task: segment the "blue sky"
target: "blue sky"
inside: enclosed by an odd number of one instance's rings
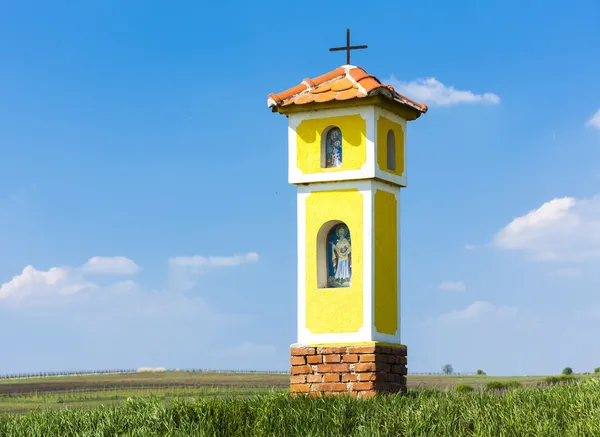
[[[458,371],[481,369],[496,375],[558,372],[568,365],[581,372],[600,366],[600,352],[589,338],[600,329],[600,61],[598,55],[600,4],[591,0],[568,3],[552,1],[430,3],[382,2],[370,10],[364,2],[324,3],[316,12],[283,2],[216,2],[208,8],[192,2],[0,2],[0,373],[80,369],[148,367],[285,369],[296,334],[296,189],[287,183],[286,118],[268,111],[266,97],[345,63],[344,53],[328,53],[328,47],[343,45],[346,27],[352,28],[353,44],[368,44],[370,49],[354,53],[352,62],[430,107],[428,114],[408,126],[408,188],[402,191],[402,336],[409,349],[409,371],[438,371],[448,362]]]

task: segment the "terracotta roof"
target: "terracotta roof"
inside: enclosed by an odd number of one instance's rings
[[[345,65],[313,79],[306,78],[299,84],[285,91],[275,94],[270,94],[268,98],[268,107],[276,111],[278,107],[293,105],[300,105],[315,102],[327,102],[335,100],[340,101],[370,96],[381,95],[391,100],[412,108],[421,113],[427,112],[427,106],[416,102],[398,93],[392,86],[383,84],[378,79],[359,67],[349,65]]]

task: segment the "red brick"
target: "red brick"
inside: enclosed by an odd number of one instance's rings
[[[402,391],[402,384],[397,383],[387,382],[389,383],[377,384],[378,388],[381,392],[394,393],[398,393],[396,392]]]
[[[326,397],[337,396],[344,396],[348,394],[346,391],[340,391],[334,392],[328,391],[330,392],[324,391],[325,392],[314,391],[310,391],[309,395],[314,398]]]
[[[345,347],[321,347],[317,348],[317,354],[321,354],[325,355],[330,354],[341,354],[346,353],[347,348]]]
[[[290,350],[290,355],[295,356],[314,355],[316,352],[315,348],[307,347],[293,347]]]
[[[323,355],[323,359],[325,363],[329,364],[330,363],[340,363],[341,361],[341,355],[337,354],[338,355]]]
[[[394,360],[394,356],[393,355],[379,354],[375,354],[375,358],[374,362],[378,363],[379,364],[386,364],[390,363]]]
[[[348,353],[353,354],[355,353],[360,354],[370,354],[375,353],[375,346],[359,346],[355,347],[349,347],[348,349]]]
[[[310,385],[308,384],[291,384],[290,387],[290,392],[293,393],[306,393],[310,392]]]
[[[346,355],[342,355],[342,361],[346,363],[354,363],[358,362],[358,359],[359,355],[355,354],[344,354]]]
[[[308,365],[309,364],[320,364],[323,362],[323,358],[322,355],[310,355],[306,357]]]
[[[347,374],[343,374],[341,379],[343,383],[344,382],[353,382],[358,380],[358,378],[357,374],[349,373],[345,373]]]
[[[311,374],[307,376],[307,382],[310,383],[318,383],[322,382],[322,375],[317,375]]]
[[[397,364],[399,365],[392,365],[391,367],[391,371],[392,373],[403,374],[405,373],[405,366],[403,365]]]
[[[371,390],[375,389],[375,382],[371,381],[367,382],[354,382],[352,385],[352,390],[355,391],[362,391]]]
[[[364,391],[358,392],[357,397],[362,398],[371,398],[376,396],[377,395],[376,391],[372,390],[368,390],[370,391]]]
[[[390,383],[390,388],[391,388],[393,392],[397,392],[401,391],[406,387],[399,383]]]
[[[396,382],[396,374],[392,373],[382,373],[383,377],[384,376],[383,380],[385,381],[392,382]]]
[[[320,391],[318,392],[327,391],[332,391],[330,392],[339,391],[346,391],[346,384],[344,383],[324,383],[320,384],[316,384],[312,387],[314,387],[314,391]]]
[[[356,375],[358,376],[357,380],[362,382],[367,381],[375,381],[377,378],[376,373],[372,372],[367,372],[369,373],[360,373]]]
[[[376,355],[374,354],[363,354],[359,355],[359,360],[361,363],[364,362],[375,362]]]
[[[375,363],[357,363],[354,368],[356,372],[374,372],[376,371],[376,367]]]
[[[324,374],[323,377],[323,381],[324,383],[335,382],[340,382],[340,376],[342,375],[335,373],[331,374]]]
[[[388,350],[387,346],[376,345],[374,353],[379,354],[387,354]]]
[[[350,365],[348,364],[323,364],[321,365],[317,365],[317,372],[322,373],[342,373],[349,372],[350,370]]]
[[[393,355],[401,355],[402,352],[406,350],[404,347],[386,346],[380,348],[381,353]]]
[[[303,365],[305,366],[295,366],[291,367],[291,374],[294,375],[304,374],[308,374],[312,373],[312,367],[307,365]]]
[[[306,364],[306,360],[304,356],[292,356],[290,359],[290,364],[293,365],[302,365]]]
[[[400,356],[398,360],[398,364],[406,365],[407,363],[407,358],[404,356]]]
[[[293,384],[301,384],[306,382],[306,375],[294,375],[290,377],[290,383]]]
[[[376,363],[376,368],[378,372],[384,372],[388,373],[391,372],[391,365],[389,364],[382,364]]]

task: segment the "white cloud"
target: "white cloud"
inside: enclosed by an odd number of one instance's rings
[[[113,291],[121,293],[122,292],[128,292],[136,290],[140,287],[139,286],[135,281],[129,280],[125,280],[127,281],[121,281],[110,284],[110,286]]]
[[[129,293],[138,289],[138,284],[130,280],[102,284],[88,279],[88,276],[107,274],[133,274],[139,272],[139,266],[131,259],[119,256],[111,257],[103,257],[95,256],[79,267],[74,268],[69,266],[53,267],[47,270],[39,270],[29,264],[22,272],[0,286],[0,301],[24,302],[40,305],[57,303],[57,297],[75,294],[87,290],[109,290],[116,293]],[[175,284],[183,285],[183,289],[190,289],[195,283],[195,278],[207,268],[233,267],[248,263],[255,263],[260,259],[257,253],[251,252],[246,254],[227,257],[177,257],[169,260],[169,268],[170,279],[176,278]]]
[[[439,289],[445,291],[462,292],[466,291],[466,287],[463,281],[450,281],[446,280],[448,281],[444,281],[439,285]]]
[[[88,281],[75,269],[67,267],[53,267],[46,271],[38,270],[34,267],[30,265],[24,268],[23,272],[0,286],[0,300],[13,300],[18,301],[35,296],[42,298],[60,295],[67,295],[76,293],[89,288],[93,288],[97,285]]]
[[[600,259],[600,195],[589,199],[576,199],[571,197],[557,198],[545,203],[541,207],[513,220],[496,234],[493,245],[502,249],[523,251],[533,260],[579,261]]]
[[[415,80],[408,82],[399,81],[393,77],[388,82],[399,92],[419,102],[441,105],[452,105],[462,103],[477,103],[500,104],[500,98],[497,94],[490,93],[476,94],[471,91],[456,90],[453,86],[447,86],[433,77]]]
[[[592,127],[598,129],[600,129],[600,108],[586,123],[587,128],[588,127]]]
[[[255,252],[250,252],[242,255],[224,256],[182,256],[174,257],[169,260],[169,272],[170,288],[176,290],[186,290],[192,288],[201,274],[212,268],[235,267],[245,264],[255,263],[259,261],[259,255]]]
[[[105,257],[95,256],[90,259],[80,267],[81,271],[87,274],[121,274],[125,275],[134,274],[139,271],[139,266],[132,260],[123,256]]]
[[[52,267],[47,270],[40,270],[30,265],[26,266],[21,273],[15,276],[10,280],[0,285],[0,301],[22,302],[27,301],[31,303],[42,305],[56,302],[57,297],[71,295],[84,291],[109,287],[116,291],[126,292],[134,289],[138,285],[132,281],[123,281],[101,286],[95,282],[88,279],[87,275],[110,274],[134,274],[140,269],[135,262],[127,258],[118,256],[114,257],[103,257],[95,256],[79,267],[61,266]]]
[[[482,320],[488,321],[494,319],[503,319],[501,320],[512,318],[518,313],[518,308],[506,306],[497,306],[485,301],[477,301],[462,310],[455,310],[439,316],[437,320],[442,322],[451,323]]]
[[[219,299],[211,300],[214,294],[206,293],[208,298],[180,293],[173,293],[166,289],[148,289],[131,280],[111,281],[89,280],[80,267],[53,267],[43,271],[28,265],[21,273],[0,286],[0,341],[5,359],[0,362],[0,373],[47,371],[71,369],[100,369],[144,367],[238,369],[269,369],[286,368],[286,354],[277,354],[274,347],[267,344],[243,343],[255,334],[246,329],[257,320],[253,314],[239,313],[229,305],[234,295],[228,296],[229,291],[220,290]],[[19,326],[19,336],[10,335],[15,326]],[[223,353],[225,345],[240,345]]]
[[[254,252],[251,252],[243,255],[223,256],[210,256],[206,257],[197,255],[186,257],[182,256],[171,258],[169,261],[172,266],[196,268],[209,267],[217,267],[238,266],[242,264],[258,262],[259,258],[258,254]]]

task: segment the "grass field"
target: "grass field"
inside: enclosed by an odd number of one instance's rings
[[[0,380],[0,413],[23,413],[30,410],[71,407],[90,407],[123,403],[130,397],[142,398],[153,396],[164,402],[175,398],[208,397],[248,396],[268,393],[272,391],[286,391],[289,384],[289,374],[233,373],[193,372],[178,371],[176,372],[143,372],[137,373],[50,377],[9,380]],[[475,387],[484,385],[492,381],[518,380],[523,386],[534,385],[544,377],[445,376],[441,375],[408,375],[408,388],[446,388],[461,384],[468,384]]]
[[[284,389],[274,393],[246,396],[198,396],[202,391],[165,400],[155,397],[132,399],[116,404],[82,408],[65,409],[25,414],[0,416],[0,436],[38,436],[42,437],[97,436],[360,436],[415,436],[455,437],[472,436],[487,437],[538,436],[553,437],[600,436],[600,380],[586,377],[581,382],[541,388],[531,387],[499,391],[479,390],[463,393],[450,389],[410,389],[408,395],[385,395],[370,399],[354,399],[345,397],[303,398],[292,399]],[[488,382],[493,377],[481,377]],[[223,393],[230,389],[221,387]]]

